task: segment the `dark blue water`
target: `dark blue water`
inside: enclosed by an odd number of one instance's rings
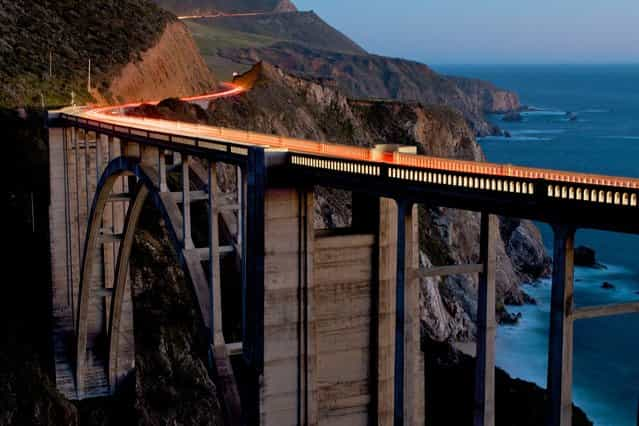
[[[491,118],[512,134],[512,138],[484,138],[480,142],[490,161],[605,174],[639,177],[639,65],[613,66],[445,66],[436,68],[443,73],[481,78],[517,92],[523,103],[540,110],[524,114],[524,121],[519,123],[504,123],[498,115]],[[575,326],[574,399],[597,425],[636,426],[639,397],[639,314],[580,321]],[[594,247],[600,261],[609,267],[604,271],[582,268],[576,270],[576,302],[578,306],[639,300],[639,237],[591,231],[579,231],[576,243]],[[525,314],[518,326],[500,327],[498,335],[498,363],[513,375],[545,386],[546,378],[550,285],[546,281],[525,287],[539,301],[538,305],[510,309]],[[552,245],[550,227],[540,225],[547,246]],[[611,291],[600,288],[605,280],[617,287]],[[577,113],[577,121],[568,120],[566,112]]]

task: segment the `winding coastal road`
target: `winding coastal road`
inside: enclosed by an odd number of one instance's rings
[[[242,17],[259,16],[273,14],[277,12],[257,12],[235,13],[229,13],[219,12],[215,13],[196,15],[190,15],[178,16],[178,20],[186,20],[207,19],[211,18],[232,17]]]
[[[208,138],[253,146],[287,150],[293,153],[320,155],[328,160],[335,159],[362,161],[372,164],[386,164],[457,173],[468,173],[488,178],[499,177],[551,181],[563,183],[604,186],[616,188],[639,189],[639,179],[523,167],[506,164],[483,163],[393,152],[382,152],[366,148],[263,134],[248,131],[174,121],[126,116],[126,110],[141,105],[141,103],[132,103],[123,105],[84,109],[72,115],[111,124],[127,126],[149,131],[157,131],[205,139]],[[561,198],[598,202],[636,207],[638,203],[636,193],[596,194],[577,188],[563,186],[549,189],[549,195]],[[194,103],[210,102],[225,97],[237,96],[245,91],[243,87],[226,82],[218,92],[185,98],[181,100]],[[493,180],[467,181],[452,176],[444,177],[446,184],[486,190],[500,190],[501,184]],[[442,179],[419,172],[396,177],[417,181],[430,182],[430,179]],[[516,187],[512,192],[528,193],[532,196],[532,184],[529,189],[525,184],[518,192]],[[307,164],[310,167],[341,167],[341,165],[329,163],[318,165]],[[157,105],[159,101],[147,102],[147,104]]]

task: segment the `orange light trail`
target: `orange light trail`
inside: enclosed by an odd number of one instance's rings
[[[591,185],[599,185],[624,188],[639,189],[639,179],[551,170],[516,166],[508,164],[500,164],[459,160],[419,155],[404,154],[395,152],[380,152],[366,148],[263,134],[249,131],[160,119],[133,117],[118,114],[122,110],[136,107],[146,103],[138,102],[122,105],[87,109],[74,115],[110,124],[125,126],[148,131],[159,131],[176,135],[180,135],[266,148],[284,149],[299,154],[319,155],[328,158],[378,163],[416,168],[482,175],[489,177],[503,177],[520,178]],[[188,102],[212,100],[239,95],[246,89],[226,82],[222,91],[204,95],[184,98],[182,100]],[[145,104],[157,105],[159,100]]]

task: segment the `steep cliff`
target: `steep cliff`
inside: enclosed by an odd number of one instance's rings
[[[466,94],[475,104],[480,106],[484,112],[491,113],[504,113],[519,110],[521,106],[518,95],[515,93],[498,88],[493,83],[482,80],[451,76],[449,78],[455,82],[459,88],[465,92]]]
[[[252,89],[238,97],[215,101],[206,111],[174,101],[163,102],[157,108],[145,107],[131,114],[149,114],[172,118],[297,137],[370,147],[379,143],[396,143],[417,146],[419,153],[446,157],[482,161],[483,153],[462,116],[450,108],[427,106],[415,103],[351,100],[334,87],[320,80],[296,77],[264,62],[250,71]],[[442,280],[426,280],[422,283],[424,311],[423,321],[426,334],[439,341],[473,338],[476,306],[476,279],[468,277],[450,277]],[[441,208],[420,210],[422,264],[472,263],[478,260],[479,217],[473,213]],[[504,312],[504,302],[522,303],[528,300],[519,287],[522,280],[535,278],[547,272],[548,261],[537,233],[520,231],[520,226],[511,224],[499,234],[497,283],[500,311]],[[316,192],[316,228],[344,227],[350,223],[350,194],[319,187]],[[532,224],[522,221],[524,229],[535,229]],[[545,265],[541,268],[527,267],[532,264]]]

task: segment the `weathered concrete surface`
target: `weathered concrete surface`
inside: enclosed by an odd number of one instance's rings
[[[260,395],[261,425],[367,425],[376,420],[379,425],[391,425],[393,417],[396,255],[397,251],[397,208],[393,200],[381,200],[378,231],[354,234],[316,233],[311,219],[314,211],[313,192],[288,189],[269,189],[266,194],[265,248],[265,300],[264,373]],[[423,357],[419,344],[419,291],[417,275],[418,260],[416,211],[412,211],[407,222],[406,303],[405,416],[407,424],[418,425],[424,422]]]

